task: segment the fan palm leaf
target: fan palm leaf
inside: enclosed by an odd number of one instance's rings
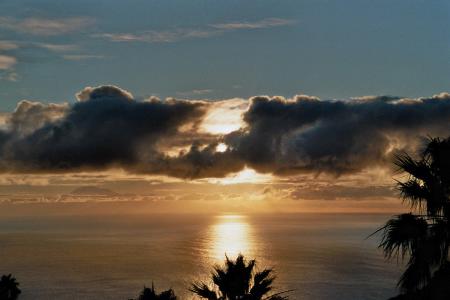
[[[409,213],[399,215],[388,221],[382,229],[383,230],[382,239],[380,246],[383,250],[387,258],[390,258],[394,256],[404,258],[405,254],[412,254],[420,241],[426,237],[428,226],[427,222],[422,218]]]
[[[212,274],[212,281],[215,287],[211,288],[205,283],[199,282],[193,283],[189,290],[202,298],[210,300],[260,300],[265,299],[278,300],[287,299],[287,296],[281,296],[281,294],[276,294],[271,296],[267,295],[272,289],[272,283],[275,278],[271,269],[265,269],[260,272],[255,272],[255,268],[256,264],[255,260],[251,260],[247,261],[241,253],[235,260],[231,260],[227,255],[224,266],[214,266]]]

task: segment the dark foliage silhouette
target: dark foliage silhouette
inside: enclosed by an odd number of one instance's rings
[[[173,290],[171,289],[162,292],[158,294],[155,290],[154,286],[153,282],[151,288],[144,287],[139,296],[136,300],[177,300],[177,298]]]
[[[278,300],[287,299],[287,297],[282,295],[283,293],[268,295],[272,288],[272,284],[275,278],[272,269],[265,269],[260,272],[255,271],[256,260],[246,261],[243,255],[239,255],[236,260],[232,260],[226,257],[225,266],[215,266],[212,275],[212,280],[214,287],[211,288],[209,285],[203,282],[194,282],[189,290],[202,298],[210,300],[259,300],[263,299]]]
[[[403,200],[411,206],[411,213],[398,215],[388,221],[385,226],[379,229],[382,233],[382,238],[379,247],[383,249],[385,255],[388,259],[394,258],[406,261],[406,268],[397,284],[403,294],[394,299],[450,299],[450,289],[441,284],[450,281],[450,270],[448,260],[448,254],[450,238],[450,139],[430,138],[425,148],[416,159],[405,153],[397,155],[395,163],[401,172],[408,174],[406,180],[397,182]]]
[[[8,275],[3,275],[0,280],[0,300],[13,300],[18,299],[19,295],[22,291],[18,288],[19,284],[16,279],[10,274]]]

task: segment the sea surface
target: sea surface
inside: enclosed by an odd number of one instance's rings
[[[208,280],[212,265],[223,262],[226,253],[231,258],[242,252],[246,257],[257,259],[257,268],[273,267],[278,277],[274,284],[277,291],[292,290],[290,299],[320,300],[325,299],[385,299],[396,294],[396,283],[401,272],[401,266],[394,261],[386,262],[377,247],[378,237],[366,238],[388,219],[389,215],[373,214],[293,214],[271,215],[172,215],[67,216],[61,217],[17,217],[0,219],[0,274],[12,273],[19,280],[22,291],[21,300],[78,299],[116,299],[126,300],[137,296],[141,289],[154,283],[158,290],[173,288],[181,299],[195,299],[188,290],[190,283],[196,280]]]

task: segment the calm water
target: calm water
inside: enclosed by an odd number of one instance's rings
[[[185,216],[175,215],[123,216],[22,218],[0,219],[0,273],[13,273],[20,281],[23,292],[21,299],[127,299],[136,296],[144,285],[151,285],[152,279],[158,289],[173,288],[182,299],[193,299],[187,288],[194,279],[207,278],[211,265],[223,261],[225,252],[232,257],[241,252],[249,257],[256,258],[260,267],[273,266],[277,272],[278,277],[275,283],[277,289],[295,289],[290,299],[385,299],[395,294],[395,284],[401,271],[395,262],[386,263],[376,247],[377,239],[364,239],[389,217],[384,215],[359,215],[293,214],[272,216]]]

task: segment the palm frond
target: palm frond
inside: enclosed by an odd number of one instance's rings
[[[447,220],[436,219],[429,227],[429,235],[427,244],[430,249],[429,253],[427,255],[431,261],[435,265],[443,265],[447,263],[448,257],[448,253],[450,245],[450,225]]]
[[[7,275],[2,275],[0,281],[0,299],[3,299],[14,300],[18,298],[19,294],[21,294],[21,290],[18,288],[19,284],[16,279],[11,275],[13,274],[9,274]]]
[[[272,276],[272,270],[270,269],[265,269],[264,271],[258,272],[254,275],[253,284],[252,288],[250,289],[250,293],[254,298],[255,299],[260,299],[266,294],[272,290],[272,286],[271,286],[276,276]]]
[[[379,245],[387,258],[395,257],[404,259],[407,254],[409,258],[406,269],[401,277],[398,284],[402,290],[412,293],[428,284],[433,273],[448,264],[448,254],[450,246],[450,138],[442,139],[429,137],[424,148],[417,159],[404,152],[397,154],[395,158],[395,164],[400,172],[409,174],[408,179],[402,182],[398,181],[397,185],[403,200],[409,202],[412,209],[418,209],[422,215],[405,214],[399,215],[387,222],[385,226],[374,233],[382,231],[382,239]]]
[[[215,291],[211,290],[206,284],[202,283],[193,283],[189,290],[190,291],[198,295],[199,297],[204,298],[210,300],[217,300],[219,299]]]
[[[171,289],[164,291],[159,294],[158,297],[159,300],[177,300],[177,298],[173,290]]]
[[[411,179],[405,182],[397,181],[397,185],[400,192],[402,198],[406,201],[410,202],[411,207],[419,210],[423,210],[424,206],[426,209],[426,202],[429,196],[428,190],[421,183],[421,182],[416,179]]]
[[[234,300],[239,299],[256,300],[260,300],[272,290],[272,283],[276,276],[272,276],[272,269],[265,269],[260,272],[255,272],[256,260],[246,260],[242,254],[239,254],[237,258],[233,260],[226,256],[225,262],[223,266],[215,266],[212,273],[212,279],[217,291],[210,289],[207,284],[199,282],[192,284],[190,291],[203,298],[219,300]],[[270,295],[267,299],[280,300],[286,298],[283,296],[270,298]]]
[[[430,169],[426,162],[422,160],[416,160],[412,158],[409,154],[403,152],[395,155],[394,164],[398,167],[398,171],[405,172],[418,179],[423,181],[427,181],[432,175],[430,173]]]
[[[413,292],[418,290],[424,286],[428,283],[431,277],[431,271],[428,263],[423,257],[417,258],[412,256],[408,264],[406,269],[402,275],[398,283],[398,287],[400,287],[402,291],[409,292]]]
[[[411,254],[417,246],[421,239],[426,237],[428,225],[426,221],[422,218],[409,213],[396,216],[397,217],[388,221],[385,226],[380,229],[383,230],[382,240],[379,247],[382,248],[387,258],[391,258],[393,256],[398,258],[400,253],[402,260],[407,253]]]

